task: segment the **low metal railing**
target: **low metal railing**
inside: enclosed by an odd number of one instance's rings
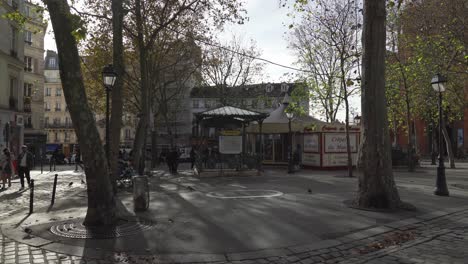
[[[221,154],[217,153],[212,155],[196,154],[195,157],[195,166],[198,171],[211,170],[221,170],[226,169],[239,170],[247,170],[258,169],[260,165],[260,156],[256,154],[244,153],[246,154]]]

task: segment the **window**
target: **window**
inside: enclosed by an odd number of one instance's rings
[[[47,96],[51,96],[51,90],[53,90],[49,87],[47,87],[46,90],[45,95]]]
[[[49,123],[49,117],[45,117],[44,122],[44,126],[47,127],[48,127]]]
[[[267,84],[266,87],[266,92],[269,93],[273,91],[273,85],[271,84]]]
[[[28,128],[32,128],[32,119],[31,117],[27,117],[26,121],[25,122],[25,127]]]
[[[24,86],[24,96],[27,97],[31,97],[32,92],[32,88],[33,84],[29,83],[26,83],[25,81]]]
[[[286,83],[282,83],[284,84],[281,84],[281,92],[288,92],[289,88],[289,87]]]
[[[15,10],[17,10],[19,5],[18,2],[18,0],[12,0],[11,3],[12,8]]]
[[[60,118],[54,118],[53,120],[53,124],[57,126],[58,125],[60,125]]]
[[[45,101],[44,106],[45,111],[50,111],[50,103],[48,102],[46,102]]]
[[[71,124],[71,120],[70,117],[66,117],[65,120],[65,125],[68,126],[66,127],[71,126],[72,122]]]
[[[25,66],[24,70],[28,72],[32,72],[33,70],[33,60],[32,58],[28,56],[24,56],[24,60]]]
[[[68,132],[64,132],[64,140],[65,142],[69,142],[70,140],[69,133]]]
[[[59,141],[58,132],[54,132],[54,141],[57,142]]]
[[[13,26],[11,26],[11,54],[13,57],[17,57],[17,29]]]
[[[62,94],[62,89],[60,88],[56,88],[56,96],[61,96]]]
[[[49,67],[51,68],[55,68],[56,66],[56,59],[55,57],[51,57],[50,59],[49,57]]]
[[[200,108],[199,101],[198,99],[194,99],[193,102],[193,108]]]
[[[31,6],[27,5],[25,7],[25,14],[28,18],[29,17],[31,16],[30,7]]]
[[[258,105],[258,100],[256,99],[252,99],[251,104],[252,109],[257,109]]]
[[[205,108],[211,108],[212,107],[211,102],[211,100],[207,99],[205,101]]]
[[[30,45],[32,45],[32,32],[28,31],[25,31],[25,42]]]
[[[56,102],[55,107],[55,111],[61,111],[61,102]]]
[[[17,82],[17,79],[14,77],[10,77],[10,97],[16,97],[15,94]]]

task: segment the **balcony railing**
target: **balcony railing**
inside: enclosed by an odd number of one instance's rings
[[[55,108],[56,113],[57,112],[60,112],[61,110],[61,108]]]

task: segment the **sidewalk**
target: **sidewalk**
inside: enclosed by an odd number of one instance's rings
[[[197,179],[185,170],[175,177],[160,171],[151,180],[151,204],[148,211],[137,216],[151,226],[142,233],[110,239],[77,239],[54,236],[49,230],[52,225],[84,217],[86,210],[85,192],[55,203],[54,208],[41,208],[26,219],[24,214],[17,214],[2,223],[2,263],[96,263],[193,263],[197,262],[214,263],[432,263],[468,263],[468,254],[465,248],[468,241],[468,180],[466,168],[446,171],[451,197],[439,197],[432,195],[435,173],[432,168],[423,168],[412,174],[399,170],[394,173],[402,199],[413,204],[419,209],[415,212],[404,211],[391,213],[356,210],[346,207],[342,202],[353,198],[357,185],[357,178],[343,178],[344,172],[304,171],[289,176],[282,169],[268,170],[265,175],[251,178],[219,178]],[[130,212],[132,208],[132,194],[124,191],[119,195],[123,203]],[[23,231],[27,227],[30,234]]]

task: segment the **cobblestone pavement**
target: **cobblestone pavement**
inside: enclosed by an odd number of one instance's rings
[[[401,263],[408,264],[412,263],[457,264],[468,264],[468,210],[466,210],[424,221],[404,225],[400,223],[383,227],[384,232],[373,236],[367,236],[357,233],[338,239],[334,246],[320,249],[309,249],[305,246],[286,248],[282,255],[265,258],[255,258],[255,253],[250,257],[240,257],[236,260],[209,263],[214,264],[241,264],[272,263],[276,264],[293,263],[305,264],[322,263],[332,263],[355,264],[367,263],[371,264],[380,263]],[[106,264],[111,263],[160,263],[159,256],[134,256],[123,253],[117,253],[102,260],[91,259],[83,257],[68,256],[18,243],[7,238],[2,235],[0,239],[1,244],[0,253],[0,263],[94,263]]]

